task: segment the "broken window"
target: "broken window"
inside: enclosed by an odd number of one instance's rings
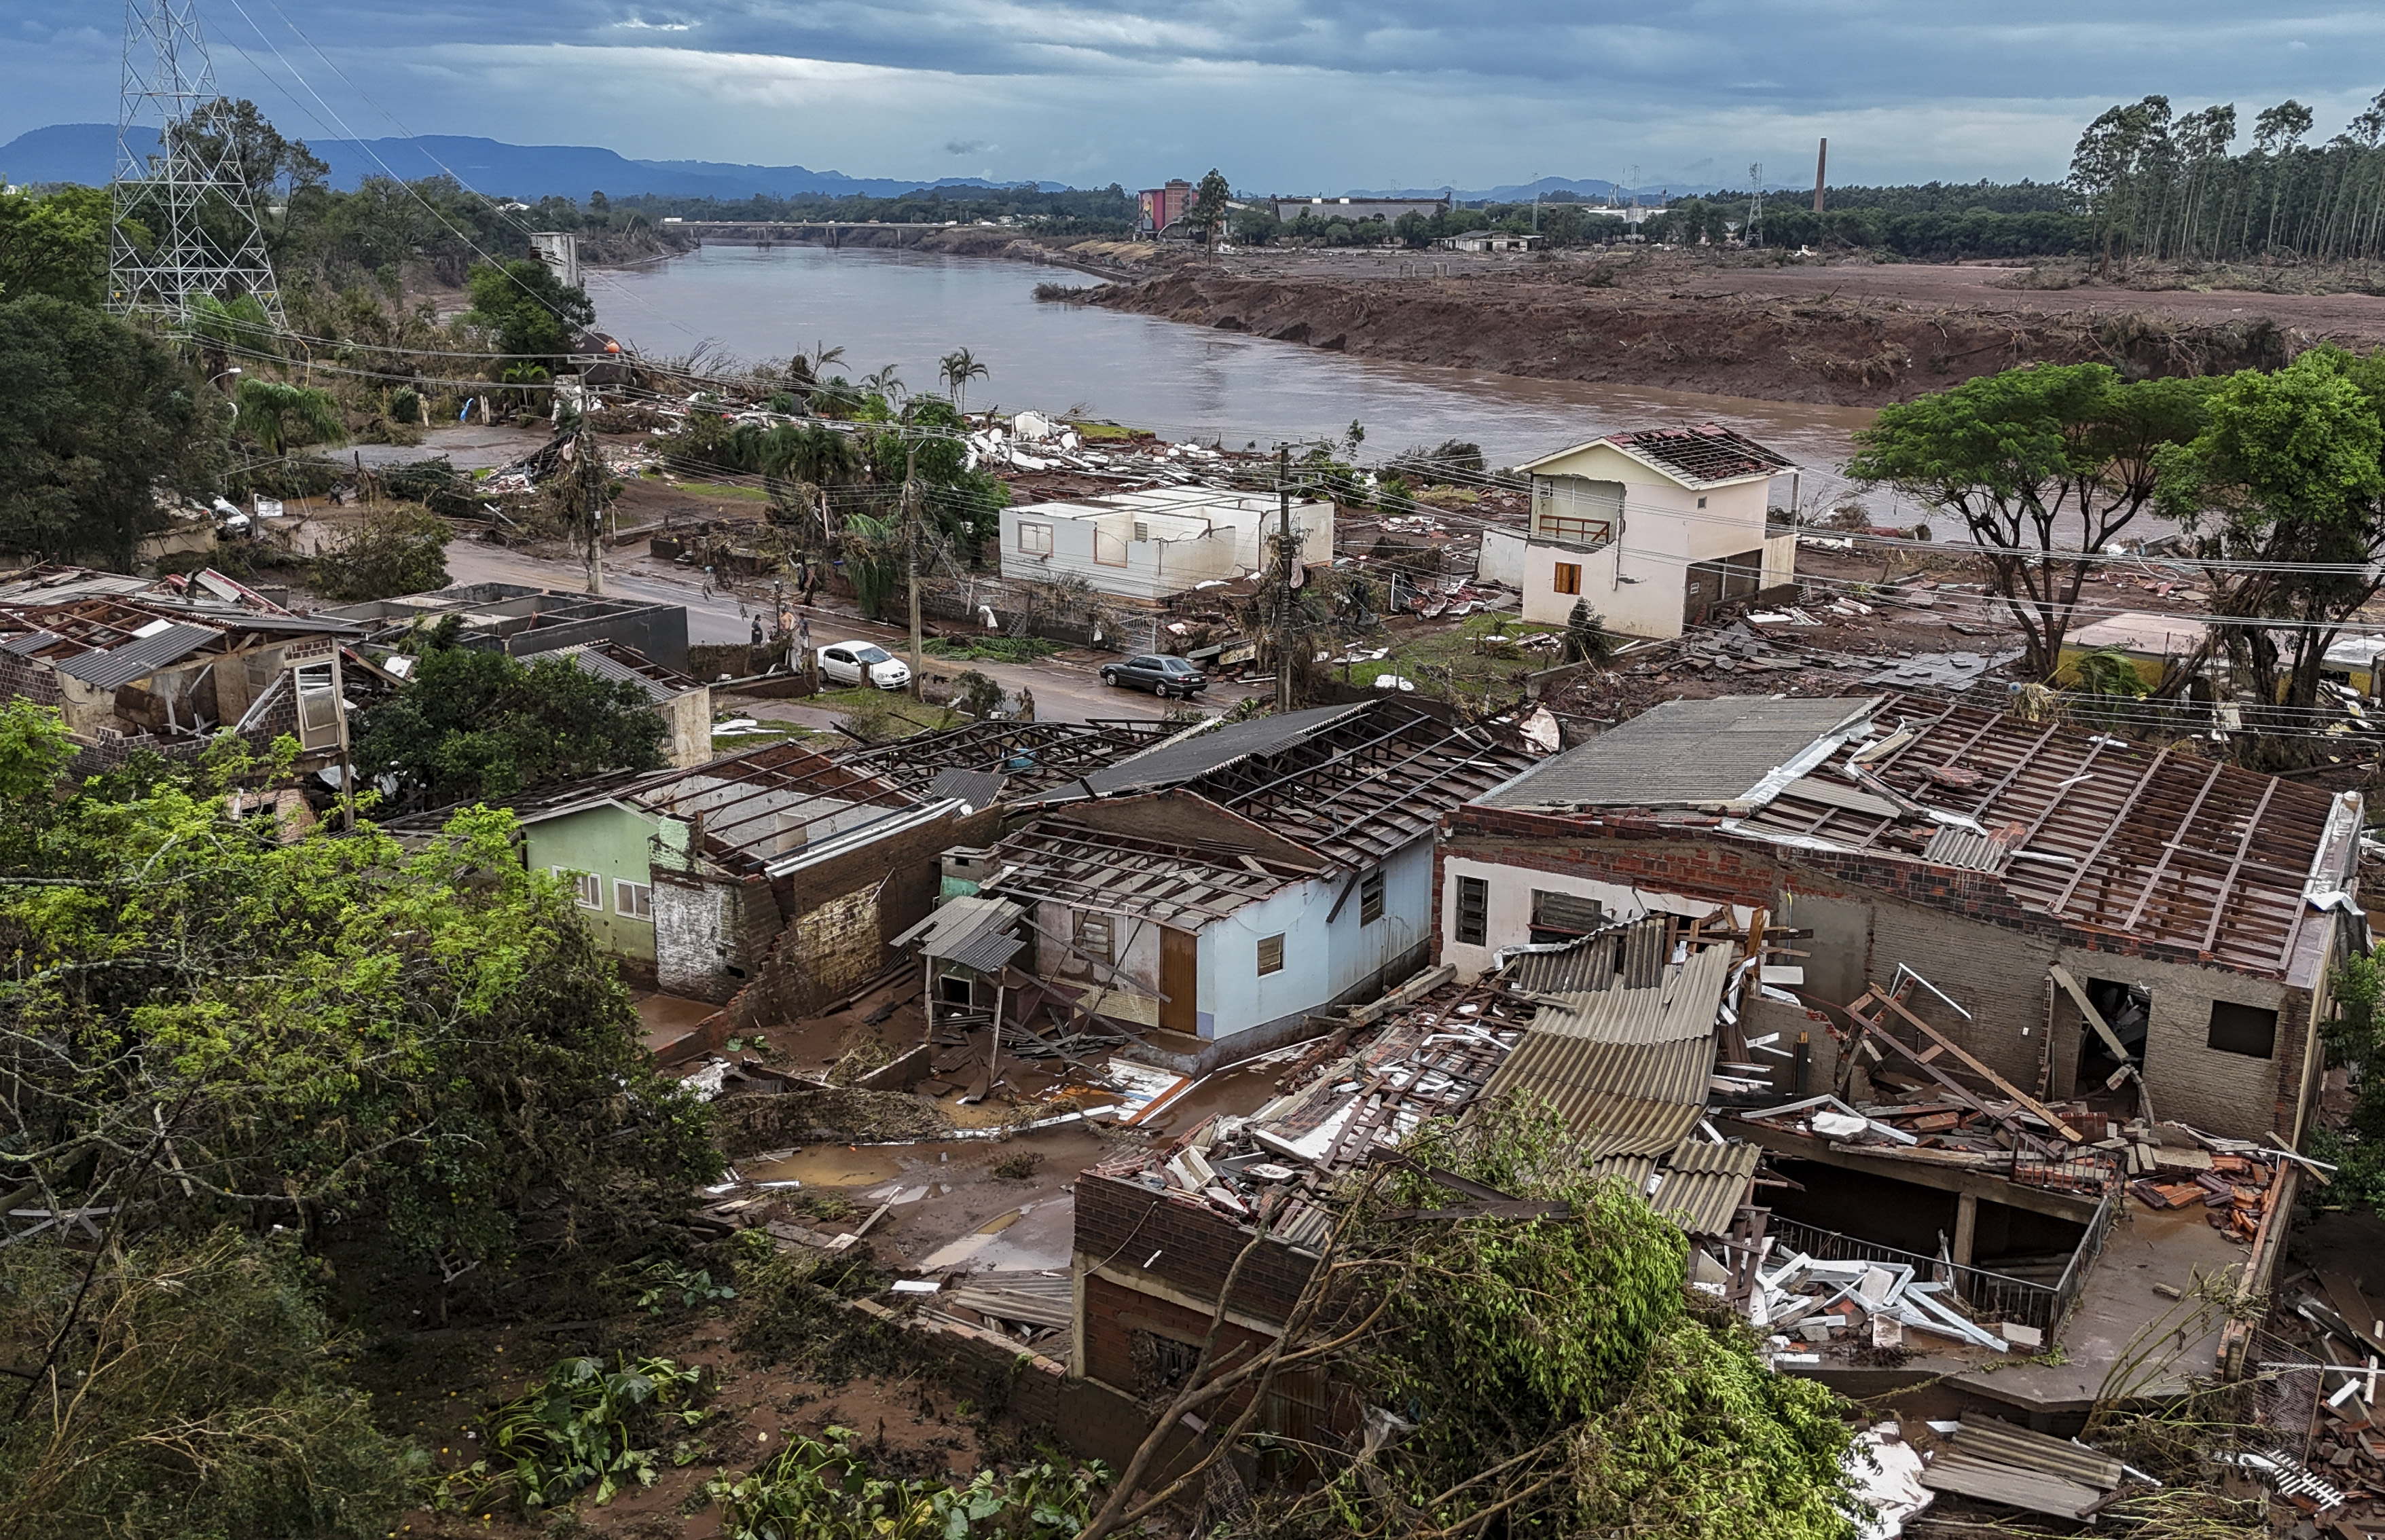
[[[576,902],[581,908],[603,912],[602,880],[594,874],[575,871],[565,867],[554,867],[551,872],[558,880],[571,886]]]
[[[1598,900],[1561,892],[1534,889],[1532,893],[1531,941],[1536,945],[1561,942],[1597,930],[1605,922],[1604,905]]]
[[[2120,981],[2092,978],[2085,982],[2086,996],[2127,1051],[2126,1062],[2142,1069],[2150,1019],[2150,996],[2146,989]],[[2085,1095],[2117,1076],[2122,1065],[2103,1036],[2081,1020],[2076,1094]]]
[[[1479,946],[1487,945],[1488,883],[1486,879],[1462,876],[1457,879],[1455,921],[1453,938],[1457,944]]]
[[[2212,1049],[2262,1059],[2271,1058],[2274,1054],[2278,1011],[2227,1001],[2213,1001],[2209,1024],[2208,1045]]]
[[[651,922],[653,915],[651,885],[617,879],[614,884],[614,905],[616,913],[625,918]]]
[[[1558,594],[1577,595],[1580,593],[1581,577],[1581,566],[1578,564],[1558,563],[1554,565],[1553,589]]]
[[[1137,1394],[1148,1397],[1180,1389],[1197,1365],[1200,1354],[1199,1347],[1138,1328],[1129,1330],[1130,1359],[1133,1368]]]
[[[1050,555],[1053,550],[1053,528],[1050,524],[1022,521],[1018,525],[1018,549],[1024,553],[1037,555]]]
[[[1380,867],[1361,877],[1359,887],[1359,916],[1362,926],[1377,923],[1383,915],[1385,904],[1385,878]]]
[[[309,750],[337,747],[341,735],[342,709],[332,666],[329,662],[298,667],[293,671],[297,699],[298,735],[303,748]]]
[[[1256,973],[1260,975],[1267,975],[1282,970],[1284,963],[1284,935],[1279,934],[1260,938],[1257,945]]]
[[[1074,944],[1079,951],[1096,962],[1106,965],[1114,962],[1112,928],[1110,917],[1105,914],[1080,911],[1075,913]]]

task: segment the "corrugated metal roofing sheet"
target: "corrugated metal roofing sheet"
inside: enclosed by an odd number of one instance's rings
[[[1366,708],[1364,703],[1314,708],[1231,724],[1151,749],[1083,778],[1098,794],[1110,795],[1129,790],[1163,789],[1192,780],[1241,758],[1275,753],[1301,741],[1340,718]]]
[[[112,689],[138,679],[181,660],[222,635],[210,627],[176,624],[147,637],[142,637],[105,652],[85,653],[56,664],[56,669],[96,689]]]
[[[1729,947],[1702,948],[1654,987],[1558,996],[1561,1004],[1545,1005],[1484,1090],[1492,1097],[1512,1090],[1539,1096],[1553,1104],[1582,1142],[1586,1157],[1667,1154],[1682,1142],[1704,1113],[1713,1064],[1713,1027],[1734,954]]]
[[[1744,1203],[1763,1152],[1762,1147],[1742,1141],[1719,1144],[1692,1139],[1677,1148],[1666,1161],[1663,1178],[1649,1202],[1692,1236],[1725,1234],[1739,1208]]]
[[[1659,983],[1671,950],[1668,921],[1664,915],[1653,915],[1627,923],[1554,950],[1523,952],[1513,959],[1507,979],[1510,988],[1528,994],[1567,994],[1600,992],[1617,986],[1644,989]]]
[[[924,795],[930,801],[957,799],[972,809],[993,807],[999,799],[1005,778],[1000,772],[948,768],[938,773],[929,785]]]
[[[1952,824],[1942,824],[1922,851],[1922,860],[1934,864],[1992,873],[2000,870],[2007,856],[2007,847],[1996,838]]]
[[[593,648],[575,647],[546,653],[531,654],[524,662],[533,662],[555,656],[566,658],[582,671],[608,682],[628,683],[638,687],[650,702],[657,703],[674,699],[681,692],[640,673],[635,669]]]
[[[1966,1417],[1956,1436],[1956,1448],[1970,1456],[2057,1476],[2107,1490],[2115,1489],[2125,1475],[2121,1460],[2072,1441],[2055,1438],[1991,1418]]]
[[[1512,1091],[1534,1095],[1551,1103],[1582,1141],[1584,1155],[1592,1159],[1614,1154],[1664,1154],[1677,1146],[1703,1116],[1714,1050],[1709,1037],[1642,1044],[1608,1043],[1529,1032],[1485,1089],[1492,1097]]]

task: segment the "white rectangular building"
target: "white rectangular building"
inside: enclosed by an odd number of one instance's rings
[[[1270,492],[1177,486],[1083,500],[1005,508],[1001,515],[1001,573],[1005,579],[1049,582],[1080,576],[1100,592],[1143,602],[1160,602],[1208,581],[1228,581],[1262,570],[1280,519],[1278,498]],[[1305,566],[1330,565],[1333,553],[1333,505],[1329,502],[1295,502],[1290,511],[1294,540]]]

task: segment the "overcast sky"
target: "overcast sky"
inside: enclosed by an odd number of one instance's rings
[[[1217,166],[1244,191],[1332,192],[1357,186],[1487,186],[1548,176],[1738,183],[1761,160],[1767,182],[1810,182],[1817,136],[1828,135],[1834,183],[2061,177],[2080,125],[2114,101],[2166,93],[2181,109],[2232,100],[2241,120],[2290,95],[2314,107],[2323,140],[2385,86],[2385,6],[2281,0],[2256,6],[2203,0],[1674,0],[1673,4],[1305,0],[1123,0],[1117,6],[997,0],[196,0],[223,89],[256,100],[285,131],[306,139],[444,131],[529,143],[596,143],[637,158],[792,164],[875,177],[979,176],[1139,185]],[[108,0],[0,0],[0,143],[31,127],[116,118],[121,31]]]

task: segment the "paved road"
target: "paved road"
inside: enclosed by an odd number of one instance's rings
[[[930,673],[950,674],[972,666],[1015,695],[1022,689],[1033,690],[1039,720],[1064,721],[1162,717],[1168,707],[1147,693],[1103,687],[1091,664],[1055,659],[1033,664],[941,663],[930,659]],[[639,557],[608,561],[604,578],[606,592],[686,607],[691,642],[742,642],[750,639],[752,613],[768,614],[768,588],[755,586],[746,605],[736,593],[718,592],[708,600],[702,594],[700,573]],[[480,541],[457,541],[446,549],[451,578],[456,583],[497,581],[569,590],[581,588],[583,575],[578,564],[538,557]],[[815,646],[848,640],[869,640],[902,656],[907,649],[907,628],[878,625],[821,608],[810,614]],[[1250,691],[1222,685],[1203,697],[1202,703],[1212,711],[1229,709]]]

